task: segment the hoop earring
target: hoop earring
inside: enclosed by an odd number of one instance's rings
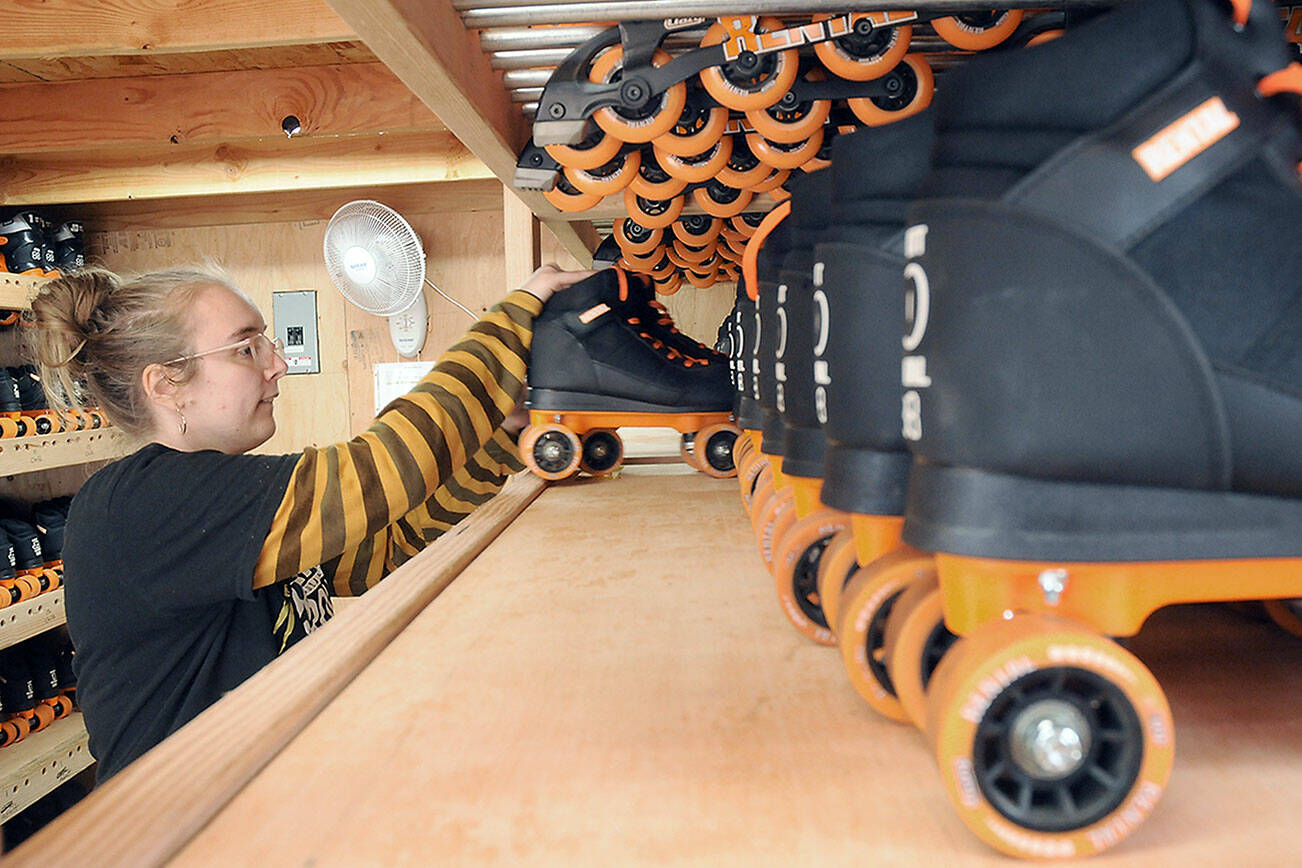
[[[187,432],[187,421],[183,413],[182,413],[178,407],[177,411],[179,419],[178,426],[179,433],[183,435]]]

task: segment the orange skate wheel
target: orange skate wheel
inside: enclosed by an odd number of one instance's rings
[[[30,720],[26,717],[19,714],[14,714],[5,721],[5,726],[11,739],[8,744],[15,743],[24,739],[31,731]]]
[[[567,212],[577,212],[586,210],[598,204],[603,198],[602,194],[584,192],[575,187],[564,174],[557,178],[556,184],[552,189],[543,193],[544,197],[559,210]]]
[[[671,248],[677,255],[676,261],[682,268],[696,268],[713,256],[718,244],[717,240],[700,247],[696,247],[686,244],[680,240],[674,239]],[[671,259],[675,258],[671,254]]]
[[[726,185],[740,189],[748,189],[766,179],[771,172],[771,168],[759,161],[750,150],[744,135],[736,135],[731,137],[733,143],[732,151],[727,164],[718,171],[716,178]]]
[[[760,458],[753,450],[748,457],[745,468],[739,474],[739,481],[744,505],[748,513],[753,513],[758,494],[763,483],[767,480],[771,484],[772,473],[768,463]]]
[[[784,185],[790,176],[790,171],[783,169],[773,169],[768,177],[758,184],[754,185],[751,189],[756,194],[776,191],[783,183]]]
[[[557,423],[549,423],[542,425],[529,425],[519,438],[519,448],[522,460],[531,471],[542,478],[555,481],[567,478],[579,470],[583,454],[580,438],[570,429]]]
[[[707,213],[717,217],[731,217],[741,213],[750,205],[753,195],[751,191],[729,187],[717,181],[711,181],[706,184],[693,190],[693,201]]]
[[[767,461],[761,458],[760,463],[770,467],[769,471],[766,475],[761,469],[761,474],[757,478],[750,502],[750,520],[753,532],[758,533],[755,529],[757,525],[759,512],[764,509],[767,503],[775,497],[777,492],[774,482],[771,467]]]
[[[664,260],[666,248],[658,246],[645,255],[629,253],[624,253],[620,258],[627,266],[631,270],[643,273],[648,273],[655,268]]]
[[[819,644],[832,646],[835,641],[822,608],[817,588],[818,566],[834,535],[847,528],[846,517],[839,511],[823,507],[797,520],[778,542],[774,560],[774,575],[779,602],[788,618],[800,633]]]
[[[651,141],[671,129],[681,116],[686,100],[686,84],[680,82],[669,87],[658,99],[652,98],[653,107],[637,113],[628,113],[610,106],[598,109],[592,117],[600,127],[621,141],[631,143],[643,143]],[[622,47],[612,46],[596,58],[591,67],[589,79],[595,83],[607,83],[617,79],[622,71]],[[652,57],[652,64],[656,67],[666,65],[672,58],[667,52],[657,49]]]
[[[681,287],[682,280],[681,276],[675,273],[663,278],[655,279],[654,284],[655,292],[660,295],[668,296],[678,292]]]
[[[753,527],[763,563],[771,575],[774,571],[775,544],[796,519],[794,493],[789,484],[765,500],[752,515]]]
[[[730,478],[736,475],[737,471],[732,459],[733,446],[740,433],[740,429],[728,422],[720,422],[708,426],[696,432],[694,439],[694,448],[701,471],[716,478]]]
[[[73,711],[73,705],[70,699],[65,696],[58,696],[41,701],[52,709],[55,720],[62,719],[68,716]]]
[[[759,55],[744,50],[736,60],[702,70],[700,74],[701,83],[713,98],[725,107],[739,111],[762,108],[775,103],[790,89],[798,73],[798,50],[793,48]],[[733,37],[746,38],[746,34],[729,34],[723,22],[712,24],[702,39],[701,46],[718,45]],[[785,28],[780,19],[766,16],[758,20],[757,32],[775,31]]]
[[[868,81],[881,76],[896,66],[908,49],[912,34],[912,25],[889,26],[890,13],[878,12],[852,13],[856,33],[843,37],[818,43],[813,47],[817,57],[827,69],[842,78],[854,81]],[[833,17],[827,14],[813,15],[814,22]]]
[[[916,550],[901,548],[855,570],[843,589],[838,603],[836,634],[843,664],[853,688],[875,711],[896,722],[908,722],[907,714],[899,699],[888,667],[886,638],[887,626],[902,594],[924,574],[935,569],[932,558]]]
[[[719,170],[725,165],[731,154],[732,138],[726,138],[717,142],[705,152],[684,157],[671,154],[653,146],[657,160],[663,169],[671,176],[690,183],[700,183],[714,177]]]
[[[4,747],[22,740],[25,734],[13,718],[0,723],[0,747]]]
[[[580,169],[591,169],[605,164],[615,158],[623,144],[619,139],[606,133],[598,127],[592,125],[584,139],[579,145],[547,145],[543,148],[549,155],[564,167]]]
[[[918,594],[923,585],[915,584],[901,598],[887,624],[886,644],[888,665],[897,695],[910,721],[920,728],[925,724],[926,693],[935,668],[957,639],[945,626],[940,591],[938,583],[924,593]]]
[[[652,200],[667,200],[683,192],[687,185],[686,181],[674,177],[665,172],[656,159],[653,149],[644,151],[638,173],[630,181],[628,189],[638,196]]]
[[[927,705],[927,732],[948,794],[962,821],[983,841],[1005,854],[1032,859],[1085,857],[1105,850],[1133,831],[1154,808],[1166,786],[1174,758],[1173,723],[1168,703],[1153,675],[1138,659],[1115,643],[1066,620],[1040,615],[1022,615],[984,624],[956,646],[937,671]]]
[[[801,143],[791,144],[770,142],[757,133],[747,134],[747,142],[752,151],[758,159],[775,169],[795,169],[816,155],[822,143],[823,132],[820,128],[808,139]],[[773,189],[762,183],[766,190]]]
[[[1302,598],[1271,600],[1263,601],[1263,609],[1265,614],[1277,625],[1286,631],[1302,638]]]
[[[723,220],[706,215],[694,215],[681,216],[672,226],[672,232],[676,238],[689,245],[701,246],[713,241],[718,238],[723,227]]]
[[[21,420],[8,417],[0,418],[0,437],[5,438],[13,438],[25,435],[26,425]]]
[[[816,586],[821,607],[829,629],[834,635],[838,627],[838,608],[843,588],[859,565],[857,558],[852,529],[848,526],[838,531],[829,542],[818,563]]]
[[[699,289],[705,289],[714,285],[718,280],[717,275],[712,271],[705,272],[699,271],[694,268],[688,268],[685,273],[687,281],[695,287]],[[729,476],[734,475],[730,473],[725,475]]]
[[[624,201],[628,215],[647,228],[665,228],[671,225],[681,213],[684,203],[683,196],[675,196],[667,200],[653,200],[644,198],[634,193],[630,187],[624,190]]]
[[[659,245],[663,238],[663,229],[650,229],[639,224],[631,218],[625,218],[615,221],[613,229],[616,241],[624,255],[644,255],[649,253]]]
[[[693,86],[688,91],[686,103],[678,122],[667,131],[653,140],[653,145],[665,152],[685,157],[704,153],[713,147],[724,135],[728,122],[728,109],[716,104],[703,92]]]
[[[868,126],[879,126],[894,122],[918,113],[929,105],[934,91],[934,78],[930,65],[921,54],[908,54],[885,82],[892,88],[892,94],[885,96],[849,98],[847,103],[854,115]]]
[[[1051,29],[1042,32],[1029,39],[1026,44],[1028,47],[1053,41],[1063,35],[1065,31],[1062,29]]]
[[[784,99],[766,108],[747,111],[746,116],[754,130],[770,141],[789,144],[799,143],[807,139],[827,121],[831,110],[831,100],[813,100],[797,103],[792,99]],[[823,80],[826,76],[819,70],[811,70],[807,75],[808,80]]]
[[[622,441],[614,429],[593,429],[582,436],[580,469],[590,475],[599,476],[616,472],[622,464],[623,454]]]
[[[933,20],[931,23],[937,35],[957,48],[970,51],[978,51],[990,48],[1003,42],[1017,29],[1024,15],[1023,9],[1008,10],[971,11]]]
[[[655,267],[646,272],[651,277],[653,281],[658,281],[666,279],[676,274],[677,266],[665,255]]]
[[[38,702],[32,710],[19,713],[28,720],[30,734],[41,731],[50,725],[55,719],[55,710],[49,705]]]
[[[627,187],[640,166],[641,156],[639,151],[631,151],[613,159],[602,166],[592,169],[576,169],[568,167],[564,169],[565,176],[576,189],[588,193],[595,193],[605,196],[619,191]]]
[[[763,214],[747,213],[729,218],[729,225],[731,229],[738,233],[743,241],[753,236],[763,218]]]

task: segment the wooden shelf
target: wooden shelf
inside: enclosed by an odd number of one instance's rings
[[[64,589],[59,588],[0,610],[0,648],[8,647],[44,632],[65,622]]]
[[[101,429],[7,439],[0,439],[0,476],[11,475],[121,457],[129,453],[136,442],[120,429],[110,427]]]
[[[75,712],[68,717],[55,722],[45,729],[14,745],[0,749],[0,823],[6,822],[94,762],[88,747],[88,739],[81,713]]]
[[[47,278],[5,273],[0,273],[0,309],[18,310],[30,308],[30,302]]]

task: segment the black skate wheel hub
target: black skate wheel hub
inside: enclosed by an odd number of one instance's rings
[[[1121,806],[1137,779],[1143,758],[1144,733],[1136,711],[1124,693],[1114,683],[1094,672],[1073,667],[1039,669],[1013,682],[996,696],[973,733],[973,772],[984,797],[1002,815],[1020,827],[1040,832],[1061,832],[1085,828],[1106,817]],[[1062,744],[1073,744],[1075,752],[1068,761],[1062,760]],[[1047,751],[1039,744],[1042,739],[1050,746]]]
[[[936,669],[944,655],[954,644],[959,639],[956,635],[949,631],[942,619],[930,632],[923,646],[921,664],[921,682],[924,687],[928,685]]]
[[[903,592],[902,588],[892,595],[877,609],[867,627],[864,642],[868,669],[880,686],[893,696],[898,696],[885,661],[885,640],[887,623],[891,613]]]
[[[535,461],[541,469],[548,473],[558,473],[562,472],[571,465],[573,458],[573,447],[570,441],[563,433],[556,431],[548,431],[539,436],[533,447],[533,456]]]
[[[704,458],[711,466],[717,470],[725,472],[732,470],[734,466],[732,456],[735,437],[724,433],[720,433],[712,436],[705,445]]]
[[[586,436],[582,443],[583,453],[583,463],[590,472],[599,474],[608,471],[615,466],[621,456],[622,448],[615,434],[603,431],[595,431]]]
[[[819,539],[802,553],[794,568],[793,587],[795,599],[800,609],[810,621],[823,628],[828,628],[827,618],[818,600],[817,579],[818,567],[822,556],[832,537],[828,536]]]

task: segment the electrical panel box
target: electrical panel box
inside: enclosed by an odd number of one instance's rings
[[[273,292],[273,323],[276,336],[283,342],[289,374],[318,373],[320,369],[317,320],[316,291]]]

